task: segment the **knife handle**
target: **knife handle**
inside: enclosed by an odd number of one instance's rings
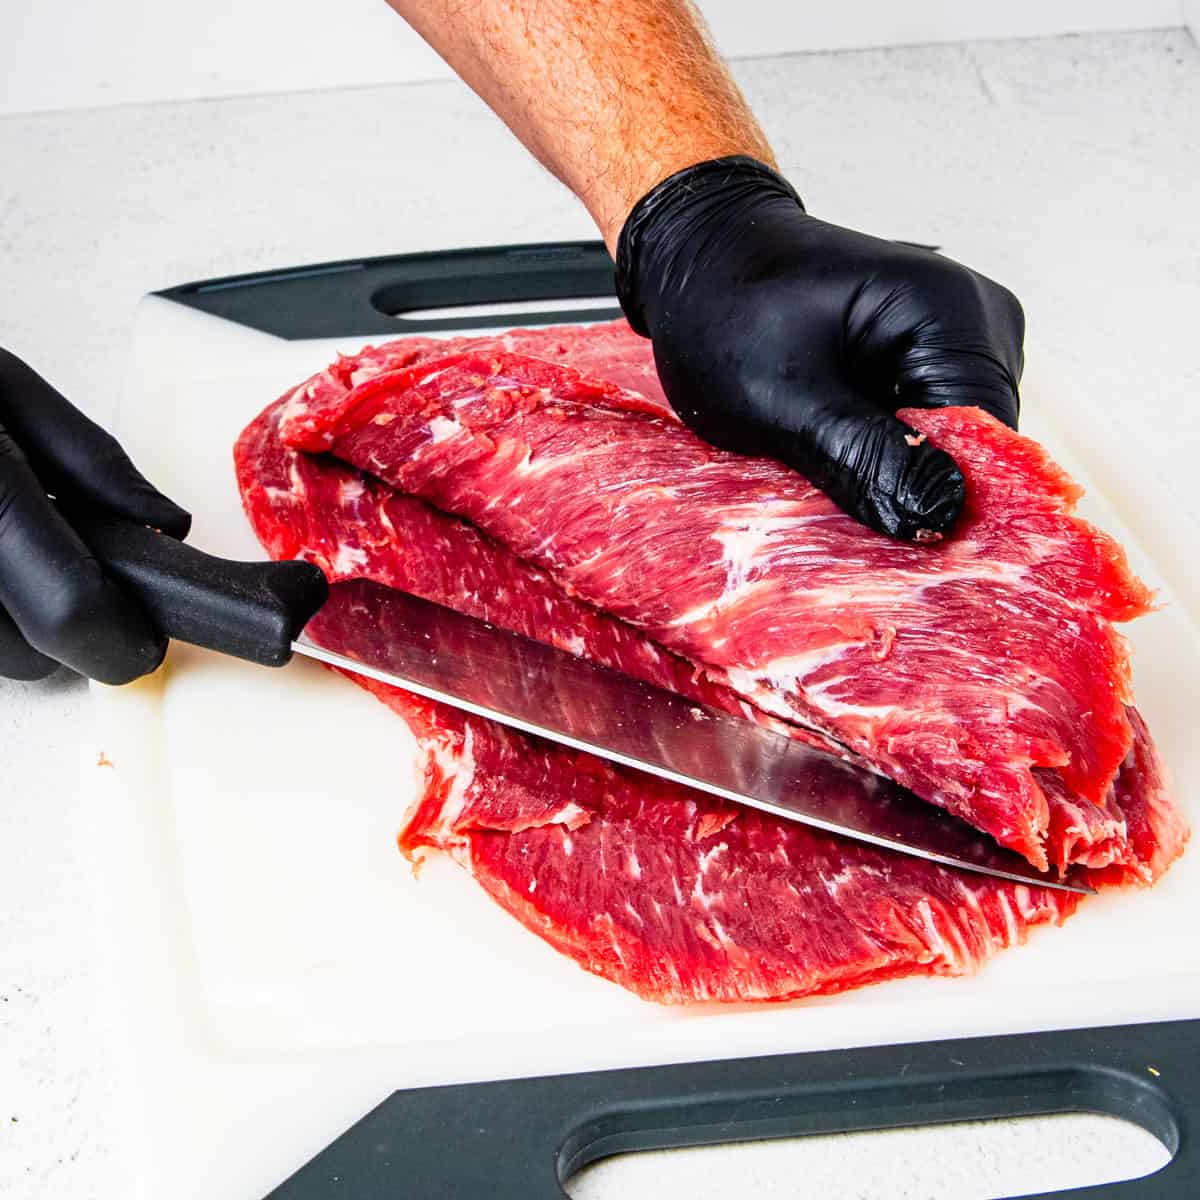
[[[303,562],[238,562],[212,556],[143,525],[112,516],[72,513],[71,524],[108,573],[137,598],[154,625],[168,637],[267,666],[283,666],[292,658],[292,642],[328,597],[328,583],[318,566]]]

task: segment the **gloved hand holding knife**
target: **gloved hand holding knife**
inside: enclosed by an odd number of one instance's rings
[[[146,481],[112,437],[83,414],[21,360],[0,349],[0,676],[26,680],[43,679],[61,664],[108,684],[126,683],[156,668],[166,651],[166,637],[151,624],[136,600],[110,579],[71,525],[71,512],[105,511],[182,539],[188,532],[191,516]]]

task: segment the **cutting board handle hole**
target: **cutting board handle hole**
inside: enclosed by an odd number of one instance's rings
[[[601,243],[550,243],[520,247],[496,247],[377,261],[355,284],[365,293],[374,312],[395,322],[398,333],[464,329],[478,330],[481,326],[541,325],[606,320],[619,316],[612,263]]]
[[[521,322],[538,324],[563,322],[566,315],[578,320],[610,319],[621,314],[610,296],[570,297],[448,305],[443,307],[421,308],[389,313],[400,324],[423,323],[430,320],[468,318],[474,326],[511,325],[514,318]],[[595,314],[580,318],[579,312]]]
[[[733,1193],[751,1200],[756,1196],[857,1200],[903,1196],[952,1196],[957,1200],[991,1200],[1122,1182],[1154,1174],[1172,1160],[1170,1152],[1154,1135],[1128,1120],[1088,1113],[1025,1117],[1013,1122],[1000,1119],[728,1143],[615,1154],[596,1160],[567,1179],[562,1186],[573,1200],[630,1200],[669,1195],[698,1200],[728,1200],[733,1180],[740,1184]],[[1063,1149],[1057,1157],[1029,1156],[1029,1147],[1054,1142]]]
[[[779,1080],[767,1087],[658,1092],[649,1086],[640,1103],[625,1102],[580,1113],[563,1140],[557,1158],[559,1178],[572,1200],[658,1195],[661,1171],[696,1167],[697,1189],[705,1177],[706,1146],[741,1142],[749,1178],[758,1178],[769,1163],[804,1185],[800,1189],[758,1188],[763,1194],[821,1198],[936,1194],[979,1200],[1008,1195],[1041,1196],[1087,1184],[1100,1187],[1157,1172],[1172,1162],[1181,1144],[1179,1101],[1164,1086],[1163,1072],[1155,1065],[1136,1072],[1080,1062],[1029,1068],[974,1065],[965,1057],[947,1056],[938,1067],[842,1078]],[[1065,1132],[1059,1143],[1073,1150],[1051,1161],[1031,1159],[1019,1149],[1034,1143],[1027,1137],[1029,1121],[1060,1121]],[[863,1190],[861,1174],[873,1162],[881,1171],[882,1191]],[[606,1176],[622,1178],[613,1191],[600,1192],[592,1181]],[[960,1187],[936,1186],[948,1167],[959,1173]],[[833,1161],[831,1182],[818,1185],[809,1177]],[[1147,1197],[1190,1194],[1160,1190],[1158,1178],[1148,1184]],[[836,1192],[836,1180],[851,1180],[856,1190]],[[719,1191],[679,1190],[694,1200]],[[928,1174],[931,1154],[941,1174]],[[591,1170],[583,1169],[603,1158],[612,1161]],[[1179,1162],[1186,1175],[1195,1165]]]

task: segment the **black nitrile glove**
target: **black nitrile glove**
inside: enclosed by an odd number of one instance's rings
[[[976,405],[1016,428],[1024,320],[1019,303],[1009,291],[969,269],[931,252],[843,229],[808,216],[792,187],[768,166],[749,158],[736,157],[702,163],[669,177],[635,205],[620,235],[617,259],[618,295],[632,327],[651,338],[662,387],[681,420],[707,441],[728,450],[777,458],[809,478],[850,514],[874,529],[907,540],[948,532],[960,512],[965,485],[950,456],[917,438],[893,415],[898,408]]]
[[[166,641],[148,622],[137,603],[110,581],[69,524],[69,509],[101,509],[160,529],[178,538],[187,535],[191,516],[157,491],[142,477],[113,438],[76,409],[24,363],[0,349],[0,676],[29,680],[46,677],[61,663],[104,683],[125,683],[156,668],[165,653]]]

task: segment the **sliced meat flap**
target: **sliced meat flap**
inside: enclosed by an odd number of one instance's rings
[[[1079,491],[1036,445],[976,410],[906,411],[904,419],[960,459],[969,486],[961,530],[940,545],[906,545],[872,534],[838,511],[824,495],[781,464],[727,454],[702,443],[678,423],[650,412],[644,397],[566,366],[484,345],[371,374],[333,403],[327,396],[309,413],[303,386],[284,403],[283,430],[293,449],[324,449],[394,488],[463,518],[574,596],[621,619],[760,708],[836,742],[920,794],[965,818],[1040,865],[1121,860],[1128,848],[1119,814],[1108,805],[1111,783],[1132,742],[1126,648],[1110,623],[1145,611],[1151,596],[1131,574],[1117,543],[1070,513]]]

